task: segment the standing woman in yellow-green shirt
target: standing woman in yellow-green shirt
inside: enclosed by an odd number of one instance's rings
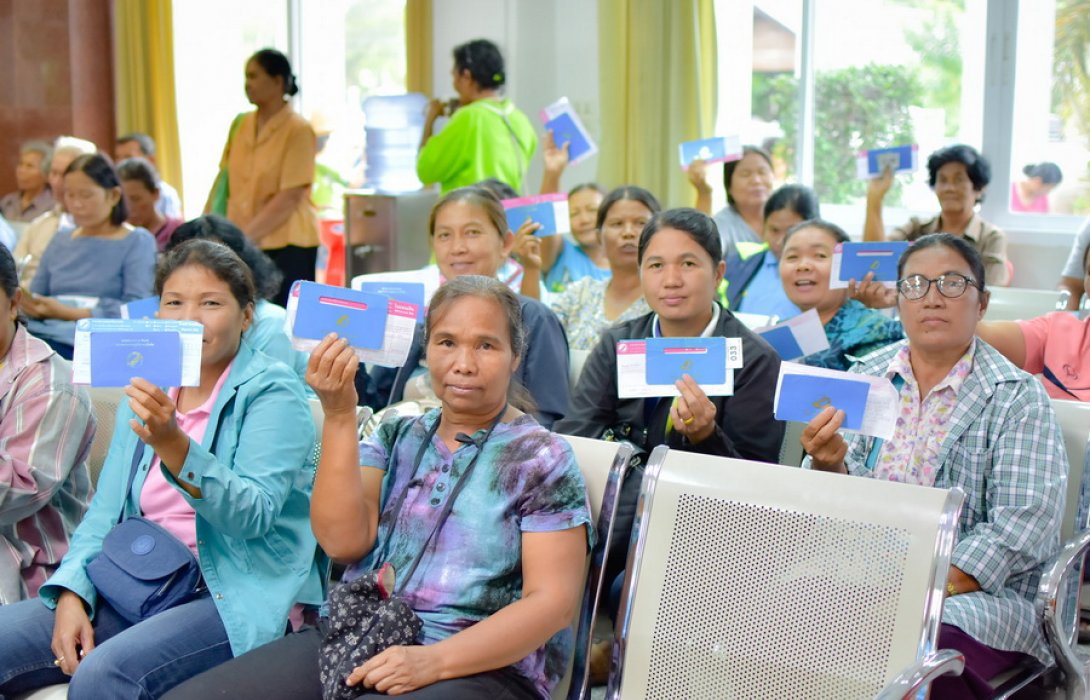
[[[429,105],[417,165],[417,176],[426,186],[438,182],[442,193],[494,177],[521,191],[524,177],[537,145],[537,136],[527,116],[499,93],[506,80],[504,61],[497,45],[479,38],[454,48],[453,84],[460,104],[445,127],[438,134],[433,134],[434,121],[445,112],[446,103],[434,98]]]
[[[293,110],[288,99],[300,90],[287,57],[277,50],[265,48],[250,56],[245,67],[245,90],[247,98],[257,109],[242,116],[231,132],[224,150],[221,167],[228,174],[226,217],[239,227],[277,266],[283,274],[282,288],[273,301],[283,307],[292,283],[297,279],[314,280],[319,228],[316,213],[309,198],[315,171],[316,137],[310,124]]]

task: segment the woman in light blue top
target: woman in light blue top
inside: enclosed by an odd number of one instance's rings
[[[188,678],[283,635],[291,606],[299,599],[314,600],[316,542],[308,523],[314,428],[301,382],[288,367],[251,348],[241,337],[252,320],[254,291],[248,268],[225,246],[194,240],[169,253],[156,276],[161,318],[197,320],[204,328],[199,386],[164,390],[135,376],[127,389],[94,499],[56,573],[39,589],[40,597],[0,608],[0,695],[6,696],[70,679],[68,698],[155,698]],[[120,614],[100,594],[88,576],[87,564],[102,552],[103,540],[121,512],[143,515],[196,552],[204,585],[184,603],[134,623]]]
[[[282,274],[273,261],[252,243],[235,224],[220,216],[212,214],[199,217],[183,224],[173,233],[167,251],[191,239],[206,239],[225,244],[248,266],[253,276],[256,294],[256,301],[252,325],[246,331],[243,337],[252,347],[294,368],[300,379],[304,378],[308,356],[292,348],[286,326],[287,310],[270,300],[278,294],[282,283]]]
[[[29,318],[28,330],[51,345],[63,357],[71,360],[76,320],[92,317],[119,317],[122,304],[151,296],[156,250],[154,238],[144,229],[126,225],[127,211],[118,175],[107,156],[97,153],[78,157],[68,167],[64,176],[65,204],[76,225],[75,229],[58,231],[44,252],[30,288],[31,294],[23,295],[21,306]]]

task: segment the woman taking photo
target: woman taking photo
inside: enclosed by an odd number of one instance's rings
[[[384,421],[372,437],[357,443],[353,377],[359,362],[345,341],[329,336],[313,351],[306,378],[321,400],[324,413],[323,448],[313,495],[312,526],[323,549],[334,559],[349,563],[346,581],[387,565],[412,579],[398,582],[401,597],[424,624],[415,645],[389,647],[350,671],[343,680],[368,698],[399,694],[407,698],[548,699],[568,659],[564,636],[555,634],[568,626],[581,594],[590,527],[584,483],[569,446],[533,420],[513,378],[526,348],[519,301],[502,283],[490,277],[464,276],[444,284],[433,298],[427,319],[426,340],[430,374],[442,407],[422,415]],[[172,700],[207,697],[321,699],[318,674],[319,632],[312,629],[297,633],[193,680],[168,697]],[[439,522],[447,498],[456,500],[445,521]],[[411,575],[406,572],[420,552],[425,552]]]
[[[796,225],[787,232],[779,265],[780,278],[787,297],[802,311],[817,310],[830,346],[825,350],[807,356],[800,361],[808,365],[846,371],[856,360],[879,348],[904,338],[902,323],[869,308],[856,300],[848,298],[846,289],[830,289],[829,284],[834,249],[838,244],[850,241],[848,235],[835,224],[821,220],[811,220]]]
[[[117,168],[129,215],[127,220],[132,226],[142,228],[152,233],[155,238],[158,251],[163,252],[169,243],[173,233],[183,221],[177,218],[169,218],[160,213],[159,206],[161,192],[159,175],[152,164],[143,158],[131,158],[120,162]]]
[[[779,263],[786,231],[804,220],[819,218],[820,213],[817,195],[812,189],[798,185],[785,185],[775,191],[765,204],[761,244],[742,240],[734,245],[734,252],[727,252],[725,280],[728,307],[737,312],[774,316],[777,320],[785,320],[798,314],[800,310],[785,294],[779,278]]]
[[[976,328],[988,305],[983,262],[975,247],[959,236],[939,234],[922,237],[899,259],[898,306],[908,340],[872,355],[854,371],[890,379],[899,393],[898,418],[893,436],[888,442],[856,433],[840,436],[844,413],[828,406],[801,433],[811,468],[942,488],[960,487],[966,494],[948,576],[938,647],[955,649],[966,656],[965,672],[959,677],[943,677],[932,683],[931,699],[993,698],[989,679],[1032,656],[1048,666],[1051,658],[1033,603],[1044,562],[1058,551],[1067,467],[1063,441],[1045,391],[1033,377],[1017,369],[988,344],[975,341]]]
[[[68,167],[64,176],[65,205],[77,228],[57,231],[44,252],[30,287],[31,295],[22,295],[21,308],[30,318],[28,329],[46,342],[65,359],[72,359],[76,320],[93,317],[120,317],[120,305],[151,296],[156,254],[154,239],[147,230],[126,225],[127,210],[118,176],[112,164],[104,154],[78,156]]]
[[[199,386],[164,390],[138,377],[124,390],[129,400],[119,410],[114,434],[90,509],[72,537],[71,547],[57,571],[39,590],[40,598],[0,607],[0,694],[9,695],[70,679],[69,698],[156,698],[181,681],[283,635],[290,607],[304,594],[304,584],[315,578],[315,543],[308,521],[310,479],[304,467],[315,443],[313,425],[301,383],[291,370],[240,341],[253,316],[254,288],[246,267],[226,246],[195,240],[169,253],[156,276],[161,318],[199,321],[205,329]],[[135,622],[118,612],[93,584],[87,566],[102,552],[103,540],[117,522],[119,512],[144,516],[196,555],[203,583],[181,604]]]
[[[537,147],[536,132],[526,115],[499,93],[506,81],[504,61],[497,45],[479,38],[456,47],[453,52],[452,78],[459,106],[439,133],[433,133],[435,122],[445,111],[446,103],[434,98],[429,105],[417,162],[417,175],[424,185],[439,184],[441,194],[494,177],[520,191],[530,161]]]
[[[563,325],[570,350],[590,351],[600,338],[601,331],[613,324],[633,319],[650,311],[642,295],[637,258],[639,234],[652,216],[660,211],[660,204],[647,190],[633,186],[624,186],[609,192],[599,208],[593,230],[609,262],[611,275],[605,279],[583,278],[571,284],[560,294],[552,297],[549,305]],[[524,267],[529,271],[535,269],[541,259],[532,236],[522,255]],[[524,294],[527,289],[528,272],[523,281]],[[529,296],[536,297],[536,285]]]
[[[15,261],[7,249],[0,245],[0,466],[0,570],[0,607],[37,595],[39,587],[53,572],[68,548],[69,536],[81,520],[90,500],[91,485],[86,463],[95,430],[90,401],[85,391],[71,384],[71,367],[43,342],[31,335],[19,320],[18,302],[23,292],[19,289]]]
[[[284,307],[292,283],[297,279],[314,280],[318,243],[318,222],[309,195],[315,172],[316,137],[309,123],[293,111],[288,99],[298,93],[299,87],[287,57],[279,51],[267,48],[256,52],[247,62],[245,68],[245,89],[247,98],[257,109],[243,116],[231,133],[224,150],[220,166],[228,178],[227,218],[240,227],[274,262],[284,275],[281,289],[273,301]],[[210,202],[215,199],[215,192],[208,197]]]
[[[477,187],[467,187],[448,193],[433,207],[429,222],[431,245],[442,279],[451,280],[464,275],[477,275],[495,278],[513,246],[514,236],[507,227],[506,215],[499,200],[487,190]],[[568,373],[568,348],[563,329],[555,315],[539,301],[517,295],[527,333],[526,357],[515,369],[515,378],[528,392],[536,405],[535,418],[548,429],[568,411],[569,400]],[[404,400],[435,399],[438,388],[431,384],[432,375],[427,370],[423,327],[418,325],[406,363],[398,369],[374,367],[369,372],[360,372],[355,380],[361,403],[377,410]]]

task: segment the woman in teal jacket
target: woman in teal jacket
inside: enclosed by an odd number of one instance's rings
[[[126,390],[129,401],[122,404],[96,495],[57,572],[40,588],[40,598],[0,608],[0,697],[63,681],[71,676],[68,697],[155,698],[186,679],[282,635],[293,603],[317,598],[316,542],[309,528],[309,497],[313,474],[314,427],[301,382],[290,368],[251,348],[241,337],[253,319],[254,287],[248,268],[227,247],[199,239],[178,247],[163,260],[156,278],[161,318],[198,320],[204,326],[200,386],[165,391],[135,376]],[[199,559],[205,589],[188,601],[135,623],[125,619],[96,591],[85,566],[102,551],[102,543],[124,506],[126,515],[141,514],[187,545]],[[129,493],[125,493],[134,460],[139,465]]]

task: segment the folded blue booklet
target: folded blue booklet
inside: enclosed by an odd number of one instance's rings
[[[563,193],[550,193],[525,197],[502,200],[509,228],[515,233],[529,219],[542,227],[533,234],[538,237],[551,236],[571,231],[568,216],[567,196]]]
[[[791,327],[787,326],[775,326],[757,333],[772,346],[782,360],[789,361],[802,357],[806,354],[799,344]]]
[[[868,177],[876,177],[881,176],[887,167],[894,173],[914,172],[917,168],[918,154],[918,146],[910,144],[892,147],[873,149],[862,152],[860,157],[865,157],[866,165],[866,173]]]
[[[646,355],[646,383],[657,385],[672,385],[685,374],[689,375],[699,384],[717,385],[726,382],[726,337],[714,337],[710,338],[647,338]]]
[[[91,331],[90,358],[91,387],[126,387],[134,377],[140,377],[158,386],[174,387],[182,385],[182,347],[180,334],[175,331],[149,331],[137,332],[115,331]]]
[[[559,149],[566,143],[570,144],[568,152],[569,162],[573,163],[580,160],[584,155],[592,151],[593,147],[575,121],[570,111],[565,111],[545,122],[545,130],[553,132],[554,142]]]
[[[839,280],[844,281],[852,279],[859,281],[868,273],[874,273],[874,280],[882,282],[895,282],[897,278],[897,268],[900,257],[910,244],[903,241],[895,242],[865,242],[841,244],[837,246],[842,254]]]
[[[776,419],[803,422],[808,422],[828,405],[845,412],[843,427],[850,430],[859,430],[862,425],[870,388],[869,384],[863,381],[802,374],[784,373],[782,379],[775,415]]]
[[[299,290],[299,298],[292,335],[299,338],[320,340],[331,332],[348,340],[350,346],[365,349],[381,349],[384,343],[389,301],[386,296],[310,282],[301,282]]]
[[[125,319],[152,319],[156,318],[160,305],[160,298],[156,296],[146,298],[130,302],[121,306],[121,317]]]
[[[417,307],[417,321],[422,322],[424,318],[424,307],[425,285],[421,282],[411,282],[361,281],[358,286],[359,291],[371,294],[378,294],[395,300],[412,304]]]

